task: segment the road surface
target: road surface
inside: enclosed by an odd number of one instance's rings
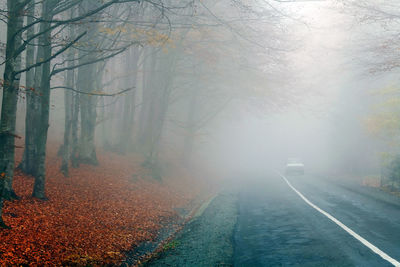
[[[238,179],[236,186],[232,186],[217,197],[196,223],[190,227],[189,231],[185,230],[177,238],[177,246],[167,251],[157,260],[151,262],[150,266],[352,266],[393,266],[400,258],[400,200],[389,198],[387,202],[382,193],[362,190],[351,184],[343,184],[309,175],[286,177],[293,188],[279,175],[271,172],[267,174],[243,176]],[[227,249],[219,249],[217,244],[212,250],[219,253],[212,253],[204,247],[204,237],[209,238],[210,243],[222,239],[221,246]],[[350,230],[354,235],[348,233],[336,223],[320,212],[322,210],[328,213]],[[293,187],[315,206],[311,206],[295,192]],[[360,242],[360,238],[378,250],[376,254],[364,243]],[[394,260],[391,262],[382,258],[382,253]],[[192,246],[197,243],[201,236],[203,246]]]

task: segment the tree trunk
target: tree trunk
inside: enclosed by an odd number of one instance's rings
[[[106,97],[102,96],[98,99],[100,99],[100,109],[101,127],[101,141],[103,148],[107,149],[108,146],[107,133],[106,127],[107,123],[105,114],[106,106],[105,98]]]
[[[61,171],[67,178],[69,175],[69,166],[71,151],[71,132],[73,113],[73,92],[69,90],[65,90],[64,93],[65,112],[64,131],[64,135],[62,149],[63,147],[62,154],[62,160]],[[74,70],[68,70],[66,77],[66,87],[72,88],[74,85]]]
[[[79,149],[78,134],[78,130],[79,110],[79,95],[80,94],[77,93],[73,94],[73,109],[71,121],[71,142],[72,140],[71,149],[71,165],[74,169],[75,168],[79,167],[78,151]]]
[[[152,98],[151,117],[151,141],[150,150],[148,155],[147,160],[152,166],[156,166],[158,163],[158,158],[164,125],[165,120],[169,105],[170,97],[171,90],[176,63],[177,57],[177,52],[171,52],[167,55],[162,55],[160,59],[159,68],[157,73],[163,73],[163,76],[159,77],[159,83],[154,86],[158,86],[158,90],[154,90],[154,93]]]
[[[156,55],[156,49],[151,49],[143,56],[145,56],[143,80],[142,101],[140,112],[139,124],[138,143],[141,151],[146,154],[149,150],[151,146],[152,132],[152,121],[153,113],[152,106],[153,97],[156,85],[155,79]]]
[[[45,192],[45,176],[46,170],[45,165],[47,136],[49,124],[50,89],[50,77],[51,79],[50,70],[51,65],[50,61],[42,64],[41,83],[38,91],[39,107],[38,112],[40,120],[36,121],[35,144],[37,154],[35,159],[35,163],[37,167],[35,174],[34,173],[35,181],[32,196],[43,200],[47,199]],[[50,58],[52,53],[51,38],[51,31],[49,29],[51,25],[48,21],[52,20],[52,12],[57,0],[49,0],[44,2],[43,3],[43,7],[42,16],[44,20],[41,24],[41,29],[44,33],[39,37],[39,43],[43,48],[43,58],[46,59]]]
[[[127,148],[131,147],[132,137],[132,130],[134,121],[135,111],[135,101],[136,89],[134,88],[124,99],[124,109],[122,121],[122,128],[120,133],[119,142],[119,150],[123,153],[125,153]],[[139,58],[139,51],[137,47],[132,48],[134,49],[129,50],[129,54],[126,61],[126,68],[129,72],[129,76],[125,78],[125,88],[136,87],[137,75],[137,66]]]
[[[97,97],[89,94],[82,94],[80,97],[80,111],[81,119],[79,153],[79,159],[80,163],[84,163],[94,165],[98,164],[95,147],[95,138],[96,118],[97,116],[96,111]],[[78,90],[86,93],[90,93],[96,90],[96,73],[98,63],[80,66],[78,70],[77,85]],[[89,32],[82,41],[86,43],[88,47],[96,47],[97,45],[96,35],[97,29],[95,25],[89,24],[87,31]],[[92,62],[96,59],[96,55],[92,53],[86,54],[88,53],[81,50],[79,51],[80,64],[87,64],[88,62]],[[88,0],[83,2],[81,12],[87,12],[84,10],[89,10],[98,6],[100,2],[96,0]]]
[[[0,132],[0,226],[5,227],[4,223],[1,217],[3,202],[4,198],[9,198],[13,195],[12,186],[12,180],[14,172],[14,167],[15,163],[14,159],[15,153],[15,133],[16,119],[17,101],[19,86],[19,77],[16,76],[15,72],[21,65],[21,56],[16,54],[16,49],[21,43],[21,34],[16,32],[23,26],[22,12],[24,7],[23,1],[9,0],[7,1],[8,13],[7,36],[5,68],[4,73],[3,96],[1,109]]]
[[[37,167],[38,167],[36,163],[38,155],[37,147],[36,143],[36,138],[38,129],[37,125],[41,122],[40,106],[41,98],[40,91],[43,65],[34,68],[33,79],[33,83],[32,90],[30,90],[29,100],[29,104],[27,103],[25,131],[25,147],[22,161],[21,165],[21,170],[25,173],[30,175],[35,176],[37,172]],[[36,63],[44,58],[44,51],[45,47],[41,45],[38,45],[36,51],[37,49],[36,58]],[[42,32],[44,29],[44,25],[42,22],[38,30]],[[42,10],[44,8],[42,5]]]
[[[29,174],[33,174],[32,162],[33,160],[31,150],[32,152],[33,141],[31,132],[34,127],[34,122],[32,119],[32,113],[34,109],[35,101],[35,92],[34,85],[35,69],[32,69],[26,72],[26,106],[25,129],[25,147],[22,160],[18,167],[20,169],[25,173]],[[34,64],[35,54],[35,45],[28,45],[26,51],[26,67],[30,66]],[[32,23],[34,14],[35,7],[35,3],[33,1],[28,9],[27,18],[27,23],[28,25]],[[27,32],[27,39],[30,39],[34,35],[35,31],[35,27],[33,25]]]
[[[62,148],[63,148],[62,154],[62,158],[61,171],[65,177],[69,177],[69,164],[71,156],[71,139],[73,114],[74,110],[73,101],[73,92],[68,89],[64,91],[64,101],[65,107],[64,111],[65,116],[64,123],[64,135]],[[75,84],[75,72],[72,68],[66,72],[66,79],[65,83],[67,88],[73,88]],[[72,67],[73,65],[72,61],[74,58],[74,51],[70,48],[67,56],[68,60],[67,67]],[[71,25],[69,28],[69,36],[74,36],[74,31]],[[73,10],[71,10],[71,19],[73,16]]]
[[[194,142],[194,137],[196,129],[195,128],[195,118],[197,106],[198,90],[194,88],[192,92],[188,108],[189,108],[189,110],[186,123],[186,133],[184,139],[184,141],[182,159],[185,165],[189,165],[190,163],[193,148]]]
[[[96,120],[96,107],[97,97],[93,95],[89,95],[85,94],[80,96],[81,127],[81,131],[79,151],[79,161],[82,163],[97,165],[98,163],[95,148],[94,138],[95,134]],[[89,64],[91,65],[86,65],[79,68],[78,79],[78,86],[79,90],[85,92],[89,93],[95,90],[93,87],[93,82],[95,79],[95,64]]]
[[[159,101],[154,103],[153,109],[154,115],[152,122],[153,126],[152,127],[152,136],[150,150],[147,159],[151,166],[155,166],[158,165],[158,158],[160,147],[160,143],[163,131],[166,114],[168,109],[169,93],[168,88],[164,88],[161,96],[159,96]]]

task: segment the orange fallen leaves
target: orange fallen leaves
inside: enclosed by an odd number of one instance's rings
[[[18,171],[15,172],[14,187],[17,194],[22,197],[19,201],[5,202],[3,218],[6,224],[13,228],[0,230],[0,266],[32,264],[37,265],[93,265],[116,264],[124,258],[124,252],[144,241],[155,239],[159,231],[165,223],[174,221],[177,217],[176,208],[188,205],[200,192],[193,189],[193,181],[187,181],[183,183],[177,179],[171,182],[161,183],[147,179],[132,179],[133,173],[138,173],[140,164],[131,158],[105,153],[99,155],[100,166],[92,166],[82,165],[77,169],[70,169],[70,178],[65,178],[59,171],[60,159],[56,158],[56,149],[48,152],[46,190],[49,201],[34,200],[30,197],[33,186],[33,178],[27,176]],[[182,184],[187,184],[186,188],[182,188]]]

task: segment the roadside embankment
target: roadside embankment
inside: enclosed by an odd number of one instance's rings
[[[393,192],[389,192],[386,188],[379,186],[377,181],[366,180],[365,177],[338,176],[327,175],[329,176],[318,175],[320,178],[332,183],[345,189],[365,196],[388,204],[393,205],[400,207],[400,199],[399,195]]]
[[[177,235],[174,239],[165,244],[159,254],[143,265],[145,266],[231,266],[233,263],[233,255],[234,251],[232,239],[237,218],[238,207],[237,206],[237,195],[227,191],[221,193],[204,206],[199,211],[193,218]]]

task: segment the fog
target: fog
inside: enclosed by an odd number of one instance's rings
[[[286,3],[279,5],[280,10],[286,15],[283,24],[289,34],[290,48],[284,53],[285,61],[284,67],[289,76],[278,82],[281,91],[286,90],[285,100],[272,101],[268,99],[260,99],[254,108],[254,102],[239,104],[239,108],[232,108],[224,112],[234,112],[230,120],[221,121],[217,133],[217,139],[212,142],[213,155],[219,155],[211,160],[217,162],[212,166],[222,166],[226,170],[239,171],[264,170],[271,169],[282,171],[289,157],[301,158],[309,171],[319,173],[340,172],[338,173],[354,172],[364,174],[379,172],[380,164],[379,154],[382,148],[381,140],[374,139],[369,135],[363,122],[367,116],[372,102],[371,92],[392,82],[391,73],[370,74],[367,60],[361,58],[369,55],[365,51],[365,47],[370,48],[377,44],[362,44],[368,34],[379,29],[376,25],[359,23],[345,12],[352,12],[331,3],[313,3]],[[263,85],[266,89],[271,85]]]
[[[289,169],[288,159],[295,158],[304,168],[305,177],[328,177],[332,180],[347,178],[363,183],[367,176],[383,186],[400,187],[397,166],[399,162],[399,131],[398,66],[400,5],[394,0],[381,1],[365,0],[225,0],[221,1],[173,0],[142,1],[128,0],[27,0],[0,0],[0,73],[1,77],[0,150],[0,226],[8,224],[2,221],[3,200],[19,199],[14,188],[26,187],[28,177],[33,177],[29,194],[22,199],[49,200],[51,183],[62,177],[73,183],[120,169],[122,174],[115,174],[115,181],[129,177],[137,177],[166,190],[177,189],[171,195],[200,194],[197,190],[208,196],[223,184],[239,177],[245,182],[255,172],[267,179],[275,179],[266,173],[283,173]],[[192,188],[183,190],[179,187],[193,183]]]
[[[183,13],[195,12],[189,17],[182,17],[172,11],[158,22],[152,20],[152,11],[157,16],[157,10],[152,10],[151,4],[128,8],[144,8],[147,17],[146,22],[135,22],[134,16],[122,24],[99,30],[100,34],[108,33],[112,38],[118,31],[121,35],[132,31],[134,25],[141,30],[119,38],[120,47],[131,41],[146,49],[146,41],[155,52],[160,48],[160,59],[177,65],[170,72],[161,65],[159,70],[148,70],[152,63],[146,63],[147,52],[141,52],[132,44],[129,53],[142,53],[137,58],[140,65],[131,70],[126,68],[137,63],[125,63],[127,51],[105,59],[100,83],[104,84],[104,88],[98,87],[93,91],[117,95],[96,97],[97,109],[96,143],[102,147],[106,141],[110,147],[121,138],[121,131],[131,130],[127,134],[133,148],[143,125],[141,102],[146,93],[145,73],[154,72],[154,79],[165,85],[169,100],[160,131],[160,141],[154,140],[166,154],[183,154],[176,147],[182,145],[187,134],[203,136],[189,143],[193,147],[191,162],[202,163],[217,169],[247,169],[265,167],[280,169],[288,157],[301,157],[313,171],[347,171],[349,167],[361,171],[367,167],[371,171],[378,168],[381,140],[371,138],[362,124],[374,100],[370,92],[392,84],[392,71],[371,74],[375,57],[386,38],[391,38],[392,25],[376,22],[375,13],[367,10],[370,4],[366,2],[359,6],[344,2],[327,1],[257,2],[247,4],[236,2],[232,5],[227,2],[189,5]],[[51,77],[52,87],[60,87],[51,92],[49,138],[58,139],[64,133],[65,105],[63,88],[66,73]],[[100,117],[108,113],[115,118],[123,116],[126,97],[132,97],[133,124],[127,128],[121,128],[127,122],[101,123]],[[25,97],[20,97],[18,104],[16,133],[22,136],[25,129]],[[119,91],[132,85],[127,76],[132,76],[134,71],[135,92],[118,95]],[[203,125],[190,127],[186,119]],[[188,109],[192,102],[199,106],[196,111]],[[4,23],[1,43],[6,44]],[[55,58],[53,65],[64,64],[61,59]],[[153,25],[154,31],[147,31],[146,24]],[[159,41],[148,39],[159,33]],[[382,37],[382,44],[371,36]],[[113,7],[112,11],[117,15],[119,7]],[[230,16],[223,11],[227,8],[231,10]],[[25,80],[25,73],[21,73],[21,81]],[[192,24],[192,29],[181,25]],[[161,77],[161,72],[168,76]]]
[[[213,161],[212,166],[225,169],[270,166],[277,168],[290,156],[301,157],[312,170],[321,171],[331,168],[340,170],[348,165],[359,165],[377,168],[380,140],[371,139],[362,124],[373,100],[371,91],[380,89],[393,83],[391,71],[370,74],[376,54],[387,38],[391,38],[392,25],[376,22],[377,11],[366,11],[370,4],[366,2],[358,7],[346,2],[324,1],[265,2],[243,3],[195,4],[183,12],[195,12],[189,17],[182,17],[172,11],[158,22],[152,20],[152,11],[156,17],[157,11],[148,6],[146,22],[135,22],[135,18],[127,20],[130,25],[136,24],[147,37],[137,33],[121,37],[120,43],[136,42],[142,47],[158,30],[160,42],[154,41],[154,51],[161,50],[160,59],[171,54],[176,62],[176,68],[165,77],[158,78],[161,85],[166,83],[169,101],[159,141],[154,141],[168,154],[171,147],[183,142],[188,130],[184,120],[191,119],[195,125],[201,117],[211,117],[198,128],[189,129],[193,135],[198,131],[203,137],[193,142],[194,162]],[[141,115],[141,102],[146,95],[144,78],[151,63],[146,63],[146,51],[137,57],[141,66],[135,70],[129,70],[125,62],[127,51],[106,59],[101,80],[96,82],[106,86],[93,91],[116,94],[110,97],[97,97],[97,119],[107,113],[114,118],[123,116],[123,105],[127,95],[132,98],[137,107],[129,135],[132,143],[140,131]],[[65,73],[51,78],[52,87],[61,87],[52,91],[50,109],[50,138],[60,137],[64,131],[63,125],[65,105],[63,87]],[[114,127],[106,122],[97,124],[95,137],[97,143],[116,142],[126,122],[122,121]],[[25,100],[23,96],[18,101],[17,123],[17,134],[22,136],[25,129]],[[117,31],[121,34],[131,31],[130,26],[117,25],[101,31],[114,37]],[[135,72],[135,92],[118,96],[118,89],[129,88],[131,82],[125,77],[131,75],[131,71]],[[188,110],[191,101],[198,101],[198,110]],[[146,23],[153,24],[154,32],[146,32]],[[156,80],[158,73],[167,71],[161,67],[153,73]],[[223,13],[226,8],[232,9],[230,15]],[[56,58],[53,64],[66,64]],[[6,43],[4,25],[2,43]],[[21,73],[21,81],[25,80],[25,73]],[[192,23],[192,29],[183,26]],[[375,37],[383,38],[381,44]],[[119,13],[116,6],[112,12]],[[172,154],[183,153],[170,150]]]

